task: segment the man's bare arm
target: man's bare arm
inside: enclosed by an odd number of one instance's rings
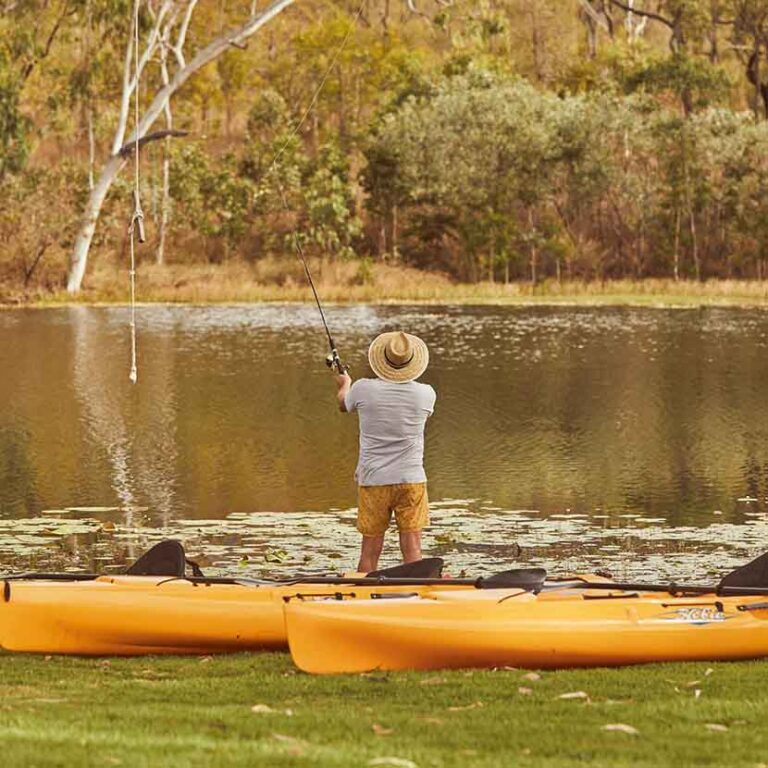
[[[337,398],[339,409],[342,413],[347,411],[345,401],[346,396],[350,389],[352,382],[352,380],[348,373],[340,374],[336,374],[335,379],[338,387]]]

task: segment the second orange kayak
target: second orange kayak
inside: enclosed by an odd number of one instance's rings
[[[511,593],[507,600],[501,591],[452,593],[448,595],[435,591],[424,597],[396,600],[290,602],[285,609],[289,645],[295,663],[304,671],[315,673],[338,673],[382,670],[512,666],[534,668],[554,668],[622,665],[661,661],[745,659],[768,656],[768,604],[765,597],[720,597],[713,594],[679,598],[663,593],[610,593],[568,589],[538,595]]]

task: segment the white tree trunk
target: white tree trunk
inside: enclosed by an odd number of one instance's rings
[[[125,162],[123,158],[118,155],[110,158],[102,170],[98,180],[89,195],[83,220],[74,244],[67,286],[67,290],[71,293],[77,293],[81,287],[87,264],[88,253],[102,205],[111,186]]]
[[[257,12],[254,5],[251,16],[244,24],[217,37],[199,50],[187,65],[184,59],[182,50],[189,22],[197,0],[189,0],[188,10],[179,33],[177,45],[173,50],[180,67],[174,74],[169,83],[160,89],[143,115],[131,138],[132,142],[144,136],[163,112],[169,99],[182,87],[191,76],[234,46],[240,45],[295,1],[293,0],[275,0],[261,12]],[[72,252],[67,288],[70,293],[79,293],[87,265],[89,250],[95,229],[106,195],[125,161],[118,153],[122,140],[118,141],[118,134],[125,129],[121,111],[121,118],[113,147],[113,153],[104,166],[97,182],[88,199],[83,219]],[[138,87],[138,77],[149,57],[146,51],[139,64],[139,71],[132,80],[126,77],[124,81],[124,90]],[[152,32],[148,45],[154,51],[158,43],[159,32],[157,28]],[[126,57],[126,67],[129,59],[129,53]]]

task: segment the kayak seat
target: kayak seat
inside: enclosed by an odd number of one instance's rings
[[[194,577],[203,575],[198,566],[194,562],[187,560],[182,544],[176,540],[165,540],[155,545],[140,557],[125,571],[125,575],[138,576],[166,576],[180,578],[184,578],[186,574],[186,564],[191,565]]]
[[[764,588],[768,589],[768,553],[766,553],[726,575],[720,582],[717,588],[718,594],[722,588]]]

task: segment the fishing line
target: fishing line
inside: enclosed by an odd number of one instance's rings
[[[296,228],[294,228],[292,233],[296,252],[304,267],[305,273],[313,293],[331,348],[335,347],[318,294],[313,281]],[[289,209],[282,185],[278,179],[278,189],[284,206],[288,212]]]
[[[264,175],[266,177],[276,169],[277,164],[289,145],[296,136],[312,111],[332,71],[346,47],[354,29],[362,14],[365,2],[364,0],[359,6],[348,29],[342,41],[335,51],[307,107],[273,158]],[[322,307],[296,227],[293,227],[292,238],[296,254],[302,264],[320,314],[324,329],[329,343],[330,352],[325,362],[340,374],[346,372],[347,367],[341,362]],[[276,173],[276,180],[281,202],[287,214],[291,212],[282,183]]]
[[[337,62],[341,54],[345,49],[351,36],[354,27],[360,19],[366,0],[363,0],[359,6],[347,31],[341,43],[336,50],[311,99],[308,106],[274,157],[267,170],[265,176],[272,172],[275,168],[277,162],[284,153],[291,141],[298,133],[313,109],[326,82]]]

